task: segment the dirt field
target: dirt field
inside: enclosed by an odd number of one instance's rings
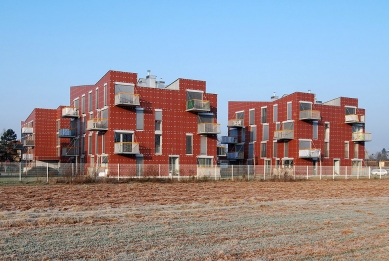
[[[143,183],[75,185],[0,186],[0,260],[389,260],[389,180],[345,180],[338,181],[264,182],[257,181],[241,182]]]

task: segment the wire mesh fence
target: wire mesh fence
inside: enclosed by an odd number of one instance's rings
[[[321,166],[317,167],[309,166],[297,166],[287,167],[252,165],[225,165],[209,166],[158,164],[116,164],[94,165],[71,163],[57,163],[32,162],[28,163],[0,163],[0,184],[15,183],[21,182],[25,183],[32,182],[70,182],[87,178],[90,180],[107,179],[115,179],[119,180],[128,179],[156,178],[177,180],[184,179],[233,180],[300,180],[304,179],[311,180],[331,179],[335,180],[344,179],[384,179],[388,178],[389,168],[372,167],[330,166]]]

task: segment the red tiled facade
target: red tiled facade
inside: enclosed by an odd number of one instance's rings
[[[292,165],[301,166],[310,166],[320,164],[324,166],[360,166],[365,156],[365,142],[371,140],[371,133],[365,133],[365,110],[358,107],[358,99],[341,97],[324,103],[316,101],[315,95],[311,93],[296,92],[279,98],[274,96],[271,101],[265,102],[232,101],[228,102],[229,135],[222,138],[222,143],[228,144],[228,161],[232,164],[248,164],[276,166]]]

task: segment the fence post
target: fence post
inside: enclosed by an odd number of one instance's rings
[[[263,177],[265,181],[266,179],[265,170],[263,175],[265,176]]]
[[[117,166],[118,176],[118,182],[120,179],[120,166],[119,162]]]
[[[309,173],[308,164],[307,167],[307,181],[309,178]]]
[[[49,165],[50,164],[46,163],[46,180],[47,184],[49,180]]]
[[[371,170],[369,165],[368,169],[369,173],[369,180],[371,176],[371,171],[369,170]]]

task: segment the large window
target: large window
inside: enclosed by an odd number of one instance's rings
[[[286,158],[290,156],[288,154],[289,150],[289,143],[288,142],[284,142],[284,157]]]
[[[355,115],[356,113],[356,107],[351,107],[345,106],[345,114],[348,115]]]
[[[292,120],[292,102],[287,102],[287,120]]]
[[[267,154],[267,142],[261,142],[261,158],[265,158]]]
[[[276,140],[274,141],[273,142],[273,157],[276,158],[277,158],[278,148],[278,144]]]
[[[89,110],[88,108],[89,112],[93,110],[93,106],[91,105],[93,105],[92,96],[92,92],[89,92],[88,95],[88,104]]]
[[[200,152],[201,155],[207,155],[207,136],[201,136]]]
[[[236,119],[244,119],[244,111],[238,111],[240,112],[236,112]]]
[[[267,107],[262,107],[261,110],[261,123],[267,123]]]
[[[248,160],[249,159],[253,159],[254,157],[254,147],[255,143],[251,142],[253,143],[249,143]]]
[[[349,142],[347,141],[345,141],[344,146],[344,158],[347,159],[349,158]]]
[[[273,105],[273,122],[278,122],[278,105]]]
[[[114,136],[115,140],[114,141],[115,143],[120,142],[133,142],[133,133],[131,132],[125,132],[115,131],[115,138]]]
[[[318,121],[313,121],[313,139],[316,140],[318,139]]]
[[[249,125],[255,125],[255,109],[250,109],[249,112]]]
[[[257,131],[257,126],[251,126],[250,135],[250,142],[252,142],[256,141]]]
[[[263,127],[262,140],[264,141],[268,141],[269,139],[269,126],[268,124],[264,124]]]
[[[155,154],[162,154],[162,135],[160,134],[155,134]]]
[[[98,88],[96,88],[95,95],[95,99],[96,97],[95,101],[96,109],[99,109],[99,101]]]
[[[92,154],[92,135],[89,135],[88,138],[88,154]]]
[[[213,158],[209,157],[206,158],[200,157],[196,160],[198,161],[198,166],[203,167],[212,167],[212,162]]]
[[[104,84],[104,106],[107,106],[108,93],[107,92],[107,84]]]
[[[83,115],[85,112],[85,95],[82,95],[82,105],[81,103],[82,108],[81,111]]]
[[[158,109],[156,109],[155,112],[155,131],[162,131],[162,110]]]
[[[324,156],[325,158],[329,158],[329,142],[325,142],[324,145]]]
[[[355,159],[359,158],[359,144],[358,143],[354,143],[354,157]]]

